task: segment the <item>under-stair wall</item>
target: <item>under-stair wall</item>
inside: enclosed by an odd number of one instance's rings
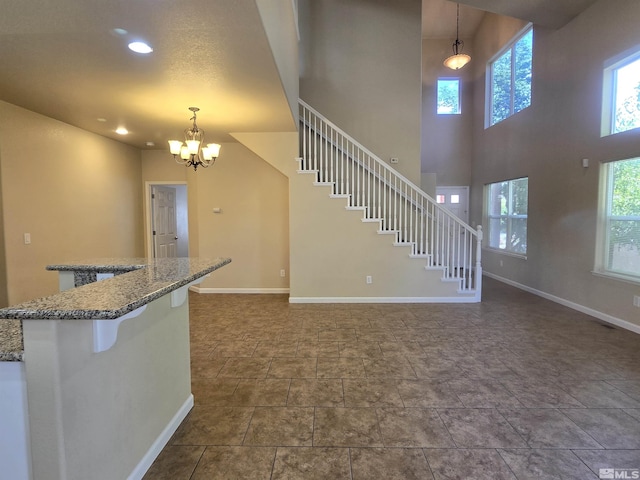
[[[364,292],[379,296],[416,301],[467,301],[479,301],[481,297],[481,227],[477,230],[464,223],[409,181],[305,103],[300,100],[300,175],[309,176],[317,189],[324,188],[331,201],[348,212],[357,214],[361,223],[375,232],[378,240],[360,238],[352,226],[342,225],[337,220],[335,225],[324,225],[323,230],[314,232],[318,237],[330,231],[333,246],[337,251],[339,240],[359,244],[363,252],[370,255],[360,266],[349,287],[360,295]],[[384,266],[380,274],[391,282],[376,289],[373,274],[363,274],[364,270],[375,268],[374,264]],[[313,213],[324,208],[319,197],[309,207]],[[385,243],[394,247],[379,252],[373,244]],[[423,270],[419,278],[413,277],[414,265]],[[304,194],[302,188],[296,194],[296,198]],[[312,230],[314,225],[307,224],[305,228]],[[439,280],[437,286],[432,283],[433,278]],[[364,231],[361,224],[357,232]],[[335,212],[335,217],[345,217]],[[359,284],[364,281],[365,288]]]
[[[450,302],[467,302],[473,299],[473,294],[458,295],[458,282],[442,282],[442,271],[426,270],[424,260],[410,258],[411,246],[394,247],[394,235],[378,234],[379,222],[363,222],[363,211],[348,209],[346,198],[330,198],[332,186],[314,186],[314,173],[300,173],[290,179],[290,229],[291,269],[290,302]],[[371,277],[371,283],[367,283],[367,277]]]
[[[235,138],[289,177],[289,195],[290,303],[348,302],[352,303],[383,302],[476,302],[480,300],[480,292],[475,280],[478,271],[474,254],[464,258],[464,268],[456,268],[427,254],[428,242],[403,241],[417,238],[415,233],[404,233],[402,222],[408,220],[411,226],[421,216],[412,216],[395,210],[402,204],[417,205],[419,194],[401,195],[389,205],[372,210],[364,206],[371,201],[400,191],[398,184],[385,180],[377,193],[371,186],[357,190],[361,193],[353,198],[348,194],[354,171],[365,171],[368,167],[361,166],[352,167],[347,179],[347,170],[333,170],[333,179],[319,175],[306,160],[294,158],[302,145],[296,133],[265,133],[261,134],[234,134]],[[445,223],[444,218],[439,222],[450,226],[443,237],[451,235],[454,224],[457,237],[462,230],[467,236],[476,233],[470,227],[453,223]],[[430,217],[444,215],[439,206],[431,206]],[[424,237],[432,236],[436,243],[437,237],[425,229]],[[472,236],[472,247],[477,247],[476,236]],[[384,221],[380,220],[385,211],[388,215]]]

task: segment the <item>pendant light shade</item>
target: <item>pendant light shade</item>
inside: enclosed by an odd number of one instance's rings
[[[452,46],[453,54],[444,60],[444,65],[450,69],[457,70],[465,66],[471,59],[469,55],[462,53],[464,46],[464,42],[459,40],[459,4],[457,4],[456,34],[456,39]]]

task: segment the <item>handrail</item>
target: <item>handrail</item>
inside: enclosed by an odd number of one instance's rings
[[[379,157],[347,134],[332,122],[325,117],[308,104],[299,98],[299,104],[308,110],[313,112],[315,116],[322,120],[326,125],[337,131],[341,132],[344,136],[349,137],[351,143],[367,155],[376,161],[383,168],[399,179],[410,187],[420,195],[426,199],[438,209],[448,215],[451,213],[448,210],[437,203],[435,199],[429,195],[399,172],[391,167]],[[452,216],[452,219],[470,232],[475,234],[477,231],[456,216]],[[303,117],[300,121],[308,127],[310,126]],[[340,150],[340,145],[333,145]],[[352,160],[357,162],[357,159]]]
[[[480,262],[482,231],[480,226],[476,230],[443,207],[411,181],[395,170],[305,102],[299,99],[300,111],[300,130],[301,170],[315,172],[319,182],[333,184],[333,193],[347,196],[351,207],[363,208],[365,218],[380,220],[380,230],[395,233],[397,242],[412,246],[412,255],[427,257],[427,267],[441,269],[443,273],[443,279],[459,282],[459,291],[463,293],[474,293],[479,301],[481,282],[480,276],[482,270]]]

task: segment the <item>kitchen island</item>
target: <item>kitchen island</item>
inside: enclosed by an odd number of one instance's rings
[[[118,262],[95,260],[50,266],[60,272],[62,293],[0,310],[0,318],[22,320],[24,352],[22,356],[28,413],[30,462],[30,477],[36,479],[112,479],[141,478],[193,405],[190,384],[188,288],[231,261],[225,257],[212,260],[182,258],[178,259],[122,259]],[[69,272],[84,272],[90,282],[75,288],[68,284]],[[121,273],[101,281],[92,282],[90,271],[107,275]],[[116,267],[111,273],[104,267]]]

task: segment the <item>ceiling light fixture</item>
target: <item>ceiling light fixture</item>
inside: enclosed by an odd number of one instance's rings
[[[188,167],[193,166],[195,172],[199,166],[206,167],[213,165],[219,154],[221,146],[212,142],[205,147],[200,146],[204,144],[204,131],[197,126],[196,121],[196,114],[200,109],[197,107],[188,107],[193,114],[192,120],[194,125],[184,130],[185,139],[184,146],[182,141],[174,140],[169,140],[170,151],[177,163]]]
[[[454,55],[450,56],[443,62],[445,66],[453,70],[457,70],[465,66],[471,59],[469,55],[462,53],[462,51],[465,43],[459,40],[459,4],[457,4],[456,34],[456,39],[452,46],[453,51]]]
[[[127,129],[124,127],[118,127],[115,131],[117,134],[122,135],[126,135],[129,133]]]
[[[133,51],[137,53],[143,54],[147,54],[153,52],[153,48],[147,44],[143,42],[135,41],[137,42],[132,42],[128,44],[128,48]]]

